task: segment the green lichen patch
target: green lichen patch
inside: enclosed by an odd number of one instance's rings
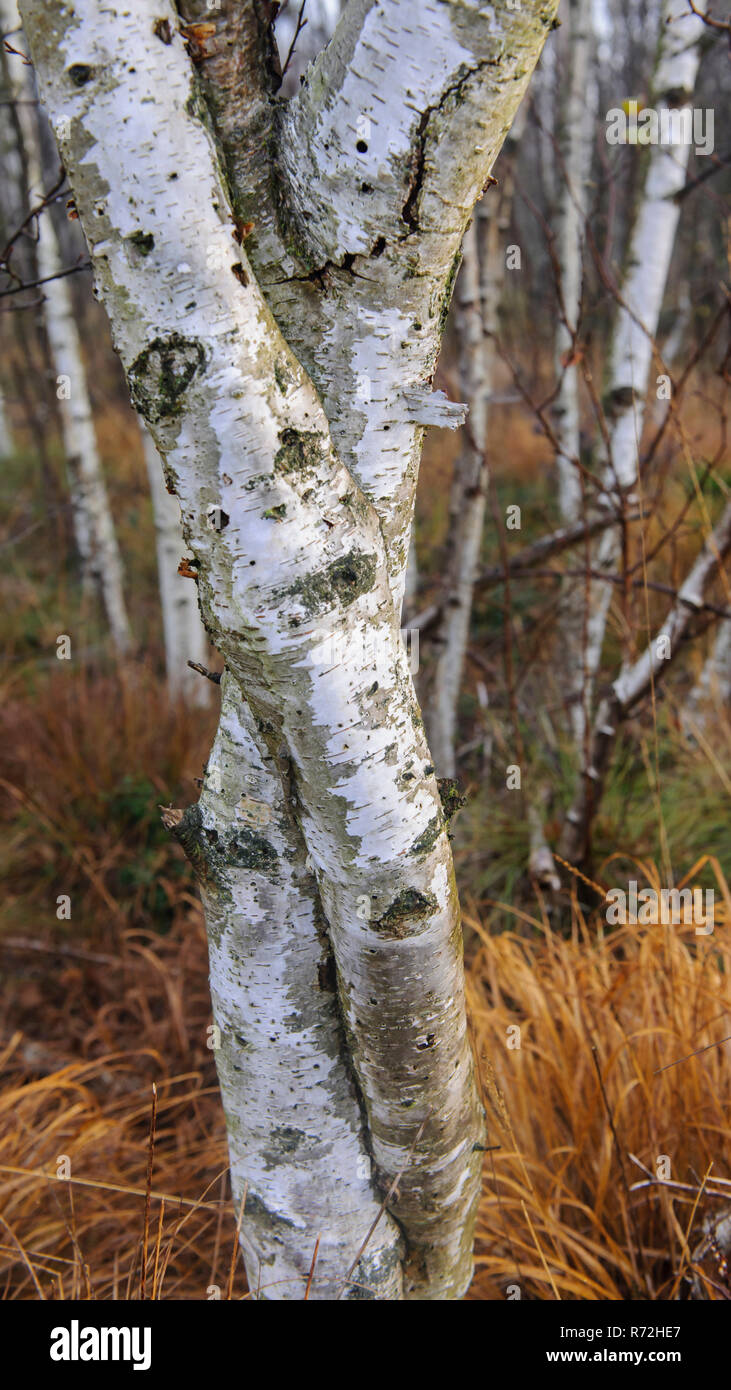
[[[403,1257],[404,1249],[403,1242],[399,1241],[371,1254],[367,1252],[362,1256],[352,1276],[352,1281],[344,1295],[346,1301],[378,1300],[391,1288],[395,1272]]]
[[[132,244],[139,252],[143,256],[147,256],[154,249],[155,241],[152,233],[148,233],[138,230],[128,236],[126,240]]]
[[[315,431],[300,431],[293,428],[285,428],[279,435],[281,446],[275,455],[274,464],[275,470],[283,474],[296,473],[303,474],[317,467],[320,460],[322,449],[322,435]]]
[[[303,1131],[291,1126],[279,1126],[272,1130],[270,1137],[271,1145],[264,1153],[264,1160],[267,1168],[272,1168],[290,1161],[292,1156],[306,1140],[307,1136]]]
[[[272,1229],[281,1228],[287,1228],[294,1229],[295,1223],[277,1212],[272,1211],[258,1195],[249,1190],[246,1196],[244,1211],[245,1218],[255,1224],[260,1223],[263,1231],[268,1235]],[[269,1257],[269,1263],[273,1262],[274,1256]]]
[[[174,416],[180,413],[185,393],[196,374],[202,370],[205,362],[205,352],[202,343],[173,332],[167,338],[157,338],[139,354],[129,371],[129,382],[133,403],[146,420],[154,423],[164,417]]]
[[[290,384],[292,384],[292,378],[285,365],[281,361],[276,361],[274,367],[274,374],[276,383],[282,395],[286,395]]]
[[[425,830],[414,842],[411,847],[411,853],[418,855],[426,854],[431,850],[436,842],[443,827],[443,822],[441,817],[435,816],[429,822]]]
[[[224,860],[240,867],[271,872],[277,867],[278,854],[270,842],[250,829],[241,829],[235,836],[225,837],[223,848]]]
[[[461,791],[457,782],[450,778],[439,778],[438,787],[445,819],[449,821],[466,803],[467,798]]]
[[[415,934],[419,927],[437,908],[438,904],[432,894],[425,894],[416,889],[410,888],[403,890],[394,900],[380,918],[372,922],[373,928],[382,935],[398,939]]]
[[[346,608],[361,595],[372,589],[376,579],[376,559],[374,555],[352,551],[333,562],[324,570],[297,581],[284,592],[285,596],[299,597],[308,615],[313,616],[339,604]]]

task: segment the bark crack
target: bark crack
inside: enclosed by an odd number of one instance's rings
[[[415,149],[412,150],[409,189],[401,213],[402,220],[410,230],[399,239],[403,240],[410,235],[421,231],[417,205],[423,187],[426,171],[426,156],[430,122],[433,115],[442,111],[452,96],[458,105],[464,98],[464,90],[471,78],[479,74],[488,67],[498,65],[499,59],[485,59],[461,73],[460,77],[445,89],[438,102],[426,107],[420,118],[415,135]]]

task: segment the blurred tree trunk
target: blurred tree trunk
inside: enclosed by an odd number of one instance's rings
[[[208,639],[200,616],[195,585],[177,572],[185,547],[182,529],[179,502],[167,490],[160,456],[148,429],[142,428],[144,454],[149,478],[156,538],[157,567],[164,640],[168,689],[172,699],[181,698],[191,705],[206,704],[208,696],[207,682],[187,665],[189,660],[203,665],[208,649]]]
[[[146,420],[180,501],[206,626],[227,663],[221,722],[198,806],[165,814],[197,868],[207,912],[221,1087],[228,1128],[235,1202],[246,1201],[241,1234],[250,1282],[275,1296],[300,1298],[318,1234],[325,1252],[311,1297],[459,1298],[469,1283],[484,1131],[466,1025],[459,909],[445,819],[400,635],[400,613],[423,426],[454,417],[430,386],[465,225],[530,77],[556,8],[531,0],[516,11],[426,0],[354,1],[293,100],[277,103],[269,6],[186,4],[184,35],[167,0],[126,0],[126,4],[24,0],[22,7],[45,99],[55,120],[70,115],[64,157],[134,402]],[[315,869],[308,897],[297,865]],[[382,1193],[389,1209],[372,1231]],[[213,118],[225,179],[208,128]]]
[[[558,263],[560,300],[555,343],[555,368],[559,386],[554,408],[554,427],[557,443],[558,502],[561,521],[569,527],[577,522],[584,512],[581,466],[579,373],[577,337],[582,304],[583,254],[586,214],[586,186],[590,174],[597,93],[592,74],[592,0],[570,0],[567,12],[568,52],[566,56],[568,86],[560,123],[558,146],[561,158],[556,254]],[[578,747],[582,747],[586,729],[584,656],[587,597],[584,587],[572,579],[565,586],[559,622],[559,643],[562,654],[561,677],[572,735]]]
[[[120,656],[130,648],[131,635],[124,596],[121,560],[101,466],[81,346],[68,279],[61,277],[65,267],[51,213],[48,209],[37,220],[38,236],[36,254],[38,277],[42,282],[44,320],[55,376],[69,484],[75,538],[81,562],[83,581],[94,581],[102,597],[114,647]],[[16,56],[9,67],[24,150],[29,206],[38,205],[44,196],[40,132],[31,67]],[[19,27],[16,0],[0,0],[0,18],[4,32]]]
[[[685,182],[690,145],[682,142],[650,144],[646,157],[646,174],[628,248],[610,351],[609,383],[604,402],[610,447],[604,465],[599,505],[623,512],[635,506],[643,419],[658,326],[680,212],[675,196]],[[599,669],[613,585],[586,577],[585,588],[588,599],[582,646],[581,713],[576,717],[575,732],[582,739],[580,781],[562,837],[564,858],[571,859],[566,846],[588,842],[588,826],[582,830],[573,820],[582,805],[590,807],[594,799],[591,727],[596,673]],[[659,116],[664,111],[690,111],[704,29],[703,19],[689,14],[684,0],[665,0],[662,16],[660,55],[653,83],[653,105]],[[588,568],[616,575],[622,551],[621,528],[608,528],[590,551]]]
[[[703,546],[690,572],[679,589],[677,598],[663,625],[636,661],[625,666],[606,696],[599,703],[591,733],[589,775],[581,779],[566,819],[562,836],[561,853],[572,864],[586,863],[590,852],[592,824],[601,800],[606,773],[610,765],[621,723],[641,701],[660,684],[687,639],[694,614],[702,606],[706,590],[731,550],[731,502],[729,502]]]
[[[708,722],[709,716],[714,704],[731,706],[731,620],[719,619],[712,648],[703,666],[700,677],[690,693],[684,713],[687,724],[691,732],[694,725],[704,729]]]
[[[412,528],[405,579],[403,616],[405,622],[415,613],[418,601],[419,585],[419,571],[414,528]]]
[[[462,243],[462,264],[456,287],[457,310],[455,327],[458,342],[459,391],[470,411],[453,477],[450,501],[450,519],[446,547],[448,569],[442,597],[440,620],[433,639],[436,654],[425,715],[431,751],[439,777],[455,778],[458,705],[469,637],[474,587],[481,557],[488,479],[487,459],[489,398],[495,387],[496,342],[500,301],[505,275],[504,232],[510,226],[514,178],[514,163],[523,120],[519,113],[504,148],[500,166],[501,180],[498,189],[485,195],[484,209],[477,209]]]
[[[686,143],[649,145],[645,180],[629,243],[611,347],[605,407],[609,428],[609,453],[603,470],[604,503],[620,510],[634,499],[645,406],[658,327],[680,213],[675,197],[685,183],[690,146]],[[653,104],[658,113],[690,111],[705,29],[702,19],[689,13],[685,0],[665,0],[662,17],[660,57],[653,85]],[[592,585],[585,660],[589,700],[600,661],[613,585],[600,582]],[[592,568],[615,574],[621,553],[621,534],[612,528],[603,535],[592,557]]]
[[[4,459],[10,457],[14,451],[14,445],[4,391],[0,385],[0,459]]]

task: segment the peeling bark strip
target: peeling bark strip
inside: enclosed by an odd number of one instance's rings
[[[328,1196],[297,1160],[292,1129],[316,1161],[314,1125],[288,1125],[272,1140],[273,1109],[285,1104],[280,1067],[274,1098],[237,1088],[231,1032],[240,1016],[251,1032],[276,978],[312,1056],[316,1043],[303,1024],[314,960],[312,931],[300,971],[290,946],[278,978],[272,960],[277,869],[263,844],[283,856],[272,836],[231,836],[231,807],[245,794],[244,775],[267,761],[277,768],[287,805],[311,856],[336,964],[339,1008],[367,1119],[368,1143],[384,1191],[403,1170],[389,1208],[406,1235],[403,1297],[459,1298],[470,1282],[482,1128],[465,1020],[460,918],[444,815],[400,636],[398,616],[422,427],[402,391],[423,393],[431,373],[464,226],[541,48],[555,6],[530,3],[515,13],[476,3],[351,3],[329,48],[289,109],[276,141],[283,162],[262,190],[263,231],[249,258],[227,139],[221,139],[235,206],[231,207],[208,128],[219,120],[231,139],[234,122],[207,109],[170,5],[162,0],[23,2],[23,11],[46,100],[55,121],[71,120],[64,156],[120,356],[180,501],[206,625],[253,717],[227,688],[215,756],[231,758],[230,781],[208,779],[199,826],[218,835],[223,855],[195,847],[196,819],[183,826],[201,875],[209,925],[214,991],[229,1050],[220,1060],[239,1192],[251,1171],[263,1190],[266,1170],[286,1169],[273,1206],[260,1194],[244,1224],[244,1248],[298,1281],[314,1246],[283,1239],[282,1214],[299,1230],[293,1206],[315,1210]],[[322,1219],[334,1271],[340,1251],[344,1279],[353,1242],[341,1219],[354,1199],[361,1240],[369,1229],[374,1196],[344,1171],[359,1148],[335,1071],[330,1095],[316,1099],[296,1076],[303,1112],[329,1104],[330,1153],[340,1168]],[[400,93],[377,156],[368,166],[379,229],[370,228],[364,202],[369,179],[336,142],[331,165],[347,217],[333,225],[322,189],[323,130],[346,131],[363,109],[363,59],[378,73],[367,101]],[[382,1219],[360,1263],[364,1281],[379,1296],[400,1297],[393,1224]],[[277,129],[263,93],[244,104],[244,126]],[[404,141],[419,152],[419,196],[403,187]],[[405,89],[399,36],[417,44],[413,91]],[[291,331],[285,301],[299,293],[307,308]],[[272,1044],[287,1056],[286,1020]],[[216,82],[204,75],[203,90],[216,107]],[[347,660],[327,662],[334,641]],[[201,74],[217,60],[197,54]]]

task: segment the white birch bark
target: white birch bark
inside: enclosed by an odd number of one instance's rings
[[[690,693],[684,715],[687,726],[692,733],[694,724],[703,730],[707,727],[714,705],[723,706],[731,704],[731,620],[720,619],[718,624],[712,648],[703,666],[700,677]]]
[[[456,324],[459,346],[460,391],[470,406],[470,441],[465,441],[456,464],[448,541],[448,574],[440,624],[434,638],[436,652],[430,697],[425,713],[431,752],[439,777],[456,777],[456,744],[458,704],[471,617],[474,580],[480,557],[488,479],[486,460],[487,393],[491,387],[492,340],[483,335],[477,221],[476,217],[464,235],[462,267],[457,282],[458,306]],[[499,237],[496,217],[492,218],[491,239],[499,255]],[[485,332],[495,332],[494,313],[491,327],[485,322]]]
[[[102,596],[112,640],[119,656],[127,652],[132,640],[125,602],[121,559],[100,460],[81,347],[68,280],[57,277],[65,267],[50,212],[38,218],[37,267],[42,286],[44,320],[54,370],[68,476],[75,538],[81,561],[82,576],[92,576]],[[38,119],[33,102],[35,95],[31,69],[17,56],[9,70],[18,101],[17,113],[24,146],[29,200],[42,199],[44,187]],[[19,20],[16,0],[0,0],[0,20],[4,31],[18,27]]]
[[[530,4],[517,14],[452,4],[352,4],[284,119],[279,193],[297,251],[284,252],[264,194],[251,262],[238,241],[193,74],[168,3],[138,0],[126,5],[24,1],[23,9],[46,100],[54,118],[72,117],[64,153],[123,366],[180,499],[186,537],[196,559],[203,616],[279,773],[313,862],[333,950],[346,1038],[367,1114],[368,1141],[382,1186],[398,1182],[389,1207],[405,1232],[404,1297],[459,1298],[470,1279],[473,1216],[479,1188],[481,1122],[465,1020],[459,913],[445,822],[399,633],[399,615],[422,422],[445,414],[427,390],[454,261],[469,213],[531,72],[554,11]],[[382,100],[387,118],[369,162],[353,161],[357,117]],[[202,821],[187,848],[205,866],[211,855]],[[425,312],[410,341],[398,335],[412,302]],[[257,925],[256,893],[240,885],[241,916]],[[223,141],[229,178],[236,190],[251,154],[232,160]],[[286,278],[301,275],[303,253],[314,268],[299,300]],[[348,407],[365,362],[371,398]],[[297,342],[285,341],[252,274],[253,261],[279,322]],[[335,258],[341,262],[332,295],[316,292]],[[241,118],[265,120],[265,104],[255,93]],[[250,748],[234,770],[236,794],[254,757]],[[350,274],[365,244],[369,274]],[[249,1222],[247,1239],[258,1249],[257,1231]],[[415,48],[406,80],[407,39]],[[226,821],[220,799],[211,814]],[[212,941],[218,924],[209,904]]]
[[[565,822],[561,845],[561,855],[574,865],[584,860],[590,843],[591,823],[601,798],[605,774],[610,762],[620,724],[645,695],[662,680],[681,649],[693,616],[702,606],[706,589],[731,549],[731,503],[728,503],[678,592],[678,596],[663,625],[638,659],[623,669],[607,696],[600,702],[592,729],[590,758]]]
[[[0,386],[0,458],[4,459],[12,456],[14,449],[14,445],[5,396],[4,392]]]
[[[262,740],[234,677],[223,673],[221,716],[199,805],[164,817],[195,863],[207,920],[216,1060],[227,1127],[235,1208],[246,1198],[241,1238],[250,1288],[266,1300],[301,1300],[316,1244],[320,1240],[310,1298],[318,1300],[402,1297],[401,1236],[391,1218],[383,1216],[350,1283],[345,1280],[379,1208],[371,1177],[371,1160],[364,1139],[364,1123],[345,1055],[334,970],[314,875],[307,866],[304,846],[285,798],[277,765]]]
[[[178,568],[185,546],[182,528],[179,502],[166,488],[161,458],[147,429],[143,428],[142,432],[145,460],[149,479],[156,539],[156,551],[168,688],[172,699],[181,698],[190,705],[201,705],[207,702],[207,682],[187,665],[189,661],[204,664],[208,648],[208,639],[199,613],[196,586],[192,581],[179,575]]]
[[[488,482],[487,460],[489,401],[494,385],[499,309],[505,271],[503,256],[504,233],[510,223],[514,177],[513,163],[526,115],[521,107],[504,148],[500,187],[488,193],[463,237],[461,270],[457,282],[456,330],[459,346],[460,393],[469,407],[467,436],[455,468],[447,545],[449,569],[439,625],[434,638],[437,654],[432,679],[432,694],[425,713],[430,745],[438,775],[455,779],[458,703],[468,642],[475,582],[480,562]]]
[[[649,145],[647,171],[638,211],[631,236],[611,347],[607,412],[610,434],[610,454],[604,469],[605,496],[617,506],[630,495],[637,480],[639,450],[654,347],[681,207],[674,199],[685,183],[690,146],[680,143]],[[665,0],[662,17],[660,57],[654,81],[653,107],[658,111],[690,112],[705,25],[699,16],[689,15],[685,0]],[[612,585],[599,583],[592,586],[585,658],[590,687],[600,663]],[[592,559],[592,568],[615,572],[619,556],[621,539],[616,531],[605,532]]]
[[[556,239],[556,253],[560,271],[560,288],[563,311],[557,323],[555,350],[559,388],[554,410],[558,447],[556,461],[559,489],[559,508],[562,521],[567,525],[578,522],[581,510],[582,490],[577,462],[580,457],[579,371],[576,362],[572,359],[581,308],[583,247],[586,216],[586,186],[591,167],[592,137],[595,128],[592,102],[596,102],[596,89],[591,77],[592,33],[592,0],[570,0],[568,7],[568,87],[562,116],[559,141],[562,163]]]
[[[576,523],[582,514],[579,371],[575,352],[582,298],[584,233],[586,217],[586,187],[590,172],[597,94],[591,71],[593,41],[592,28],[592,0],[571,0],[568,9],[567,91],[561,118],[559,141],[561,160],[556,253],[560,276],[561,306],[556,330],[555,369],[559,385],[554,410],[554,426],[557,443],[558,504],[562,521],[568,526]],[[587,710],[585,690],[584,647],[587,595],[583,585],[570,580],[564,590],[558,625],[559,648],[561,653],[561,681],[574,743],[581,749],[585,738]]]

